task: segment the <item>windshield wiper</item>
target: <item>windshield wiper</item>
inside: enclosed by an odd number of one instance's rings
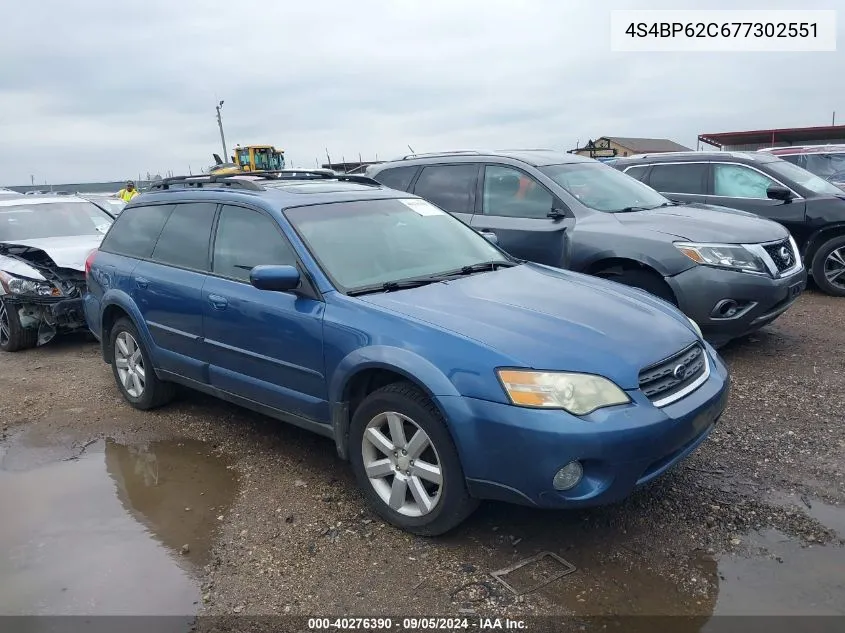
[[[618,210],[614,213],[626,213],[642,211],[650,210],[656,207],[633,206],[629,206]]]
[[[418,287],[441,281],[440,277],[425,277],[408,279],[396,281],[390,281],[378,284],[375,284],[354,289],[347,292],[347,296],[354,296],[382,292],[387,292]]]
[[[459,269],[449,271],[435,275],[439,278],[443,278],[473,274],[479,272],[494,271],[500,268],[507,268],[519,265],[520,262],[504,260],[493,260],[486,262],[480,262],[475,264],[463,266]]]

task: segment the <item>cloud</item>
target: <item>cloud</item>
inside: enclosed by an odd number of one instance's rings
[[[199,170],[221,149],[213,106],[222,98],[227,144],[271,143],[286,150],[292,164],[310,166],[330,152],[333,158],[385,158],[406,152],[409,144],[419,152],[446,148],[540,146],[568,150],[578,141],[603,135],[667,137],[693,147],[700,132],[826,124],[845,92],[839,77],[843,53],[757,54],[634,54],[610,52],[609,25],[611,8],[638,8],[639,2],[447,0],[324,0],[318,3],[127,0],[117,3],[96,0],[74,3],[45,0],[15,6],[0,26],[0,115],[0,183],[23,184],[34,174],[39,182],[119,179],[149,172]],[[648,8],[696,8],[693,0],[654,2]],[[794,2],[745,2],[743,8],[795,8]],[[804,1],[802,8],[836,8],[835,0]],[[735,2],[720,0],[707,8],[732,8]]]

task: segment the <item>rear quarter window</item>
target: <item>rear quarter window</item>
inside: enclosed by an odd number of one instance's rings
[[[378,173],[374,178],[383,185],[390,188],[402,191],[408,191],[414,176],[417,170],[417,166],[405,166],[386,169]]]
[[[176,205],[164,205],[136,206],[125,209],[117,218],[100,246],[100,250],[129,257],[142,258],[150,257],[164,226]]]

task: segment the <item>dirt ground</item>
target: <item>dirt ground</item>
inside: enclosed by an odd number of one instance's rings
[[[620,505],[577,512],[552,512],[488,503],[452,534],[434,539],[413,537],[383,524],[366,510],[348,466],[336,457],[333,442],[197,394],[183,393],[175,403],[150,414],[135,411],[122,401],[96,344],[71,337],[25,353],[0,355],[0,506],[5,517],[16,507],[14,526],[0,537],[1,576],[28,580],[16,594],[0,602],[0,614],[104,611],[158,613],[402,616],[423,615],[518,617],[529,615],[674,614],[708,617],[714,614],[802,612],[845,616],[845,301],[810,291],[774,325],[721,351],[734,377],[729,408],[714,433],[688,461]],[[576,569],[532,592],[518,596],[490,573],[542,552],[553,552]],[[547,558],[504,577],[519,592],[563,570],[559,563]],[[91,561],[84,580],[48,552],[72,551]],[[154,574],[161,596],[121,601]],[[109,569],[108,581],[98,581],[98,569]]]

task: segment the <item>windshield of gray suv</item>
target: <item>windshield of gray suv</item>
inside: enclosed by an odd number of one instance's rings
[[[383,199],[325,204],[287,209],[284,213],[324,271],[341,290],[347,292],[409,280],[459,274],[495,269],[497,265],[510,266],[514,263],[477,232],[441,209],[421,199]],[[479,270],[469,270],[477,265]]]
[[[0,242],[11,242],[32,239],[89,235],[104,235],[113,221],[112,217],[93,203],[86,201],[56,201],[40,200],[36,198],[24,201],[19,199],[11,200],[0,200]]]
[[[817,194],[824,195],[843,195],[843,190],[824,179],[799,166],[783,160],[777,160],[766,164],[769,169],[776,174],[791,180],[797,184]]]
[[[603,212],[614,213],[644,210],[672,204],[669,200],[648,186],[618,170],[598,162],[581,162],[577,163],[542,166],[537,168],[553,180],[582,204],[592,209]]]

